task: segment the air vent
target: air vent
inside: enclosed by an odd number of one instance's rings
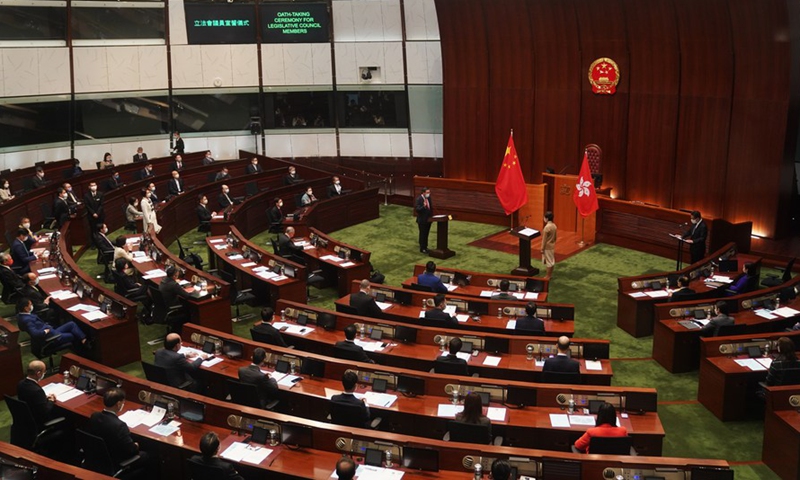
[[[800,407],[800,395],[793,395],[789,397],[789,403],[792,407],[796,408]]]
[[[732,354],[734,349],[732,344],[721,344],[719,347],[719,352],[723,355],[728,355]]]

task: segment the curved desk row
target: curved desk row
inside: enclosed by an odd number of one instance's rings
[[[524,301],[543,302],[547,301],[547,292],[549,288],[549,279],[544,278],[509,275],[491,274],[437,266],[434,275],[441,279],[443,275],[448,282],[442,282],[451,286],[448,290],[454,294],[484,298],[486,290],[498,291],[500,280],[507,280],[512,284],[511,293],[524,294]],[[414,266],[413,276],[402,283],[404,288],[413,288],[413,284],[417,284],[417,277],[425,272],[425,265],[418,264]],[[457,285],[455,277],[466,277],[469,283],[465,285]],[[458,287],[451,290],[452,287]]]
[[[54,460],[6,442],[0,442],[0,458],[2,477],[12,479],[17,478],[22,479],[29,478],[39,480],[110,480],[114,477],[107,476]],[[26,476],[30,469],[36,469],[31,477]]]

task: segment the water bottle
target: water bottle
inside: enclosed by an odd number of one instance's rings
[[[452,401],[453,405],[457,405],[459,402],[459,393],[458,388],[454,388],[452,392]]]
[[[483,472],[482,464],[477,462],[474,466],[474,480],[478,480],[482,479]]]
[[[166,419],[168,422],[173,420],[174,418],[174,406],[173,402],[169,402],[167,406],[167,410]]]
[[[391,468],[392,466],[392,453],[390,449],[385,450],[385,462],[384,464],[385,468]]]
[[[502,318],[502,308],[498,307],[497,312],[497,318]]]
[[[270,432],[270,441],[269,439],[270,446],[276,446],[279,444],[277,432],[275,429],[271,429]]]
[[[445,352],[446,345],[446,341],[445,337],[441,337],[440,344],[440,350],[441,352]]]
[[[424,312],[427,308],[427,303],[426,299],[423,299],[422,302],[422,309]]]
[[[286,313],[285,309],[282,309],[281,312],[281,321],[285,322],[286,320]]]
[[[573,414],[575,410],[575,402],[573,398],[571,397],[568,403],[568,412],[569,414]]]
[[[366,329],[365,324],[362,323],[360,326],[360,338],[363,339],[365,338]]]
[[[70,375],[68,370],[63,372],[63,383],[66,385],[70,385]]]

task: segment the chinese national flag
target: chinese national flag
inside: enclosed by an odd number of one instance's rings
[[[584,157],[579,174],[577,183],[573,192],[573,200],[581,216],[586,217],[590,215],[599,208],[596,192],[593,183],[593,179],[591,175],[588,161],[588,157],[585,151]]]
[[[502,165],[497,180],[495,188],[496,194],[506,214],[508,215],[519,209],[528,202],[528,194],[516,151],[513,140],[513,135],[510,135]]]

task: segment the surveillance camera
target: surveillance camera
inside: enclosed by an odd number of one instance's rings
[[[363,70],[362,68],[361,76],[362,80],[366,81],[372,79],[372,75],[369,69],[368,68],[364,68]]]

